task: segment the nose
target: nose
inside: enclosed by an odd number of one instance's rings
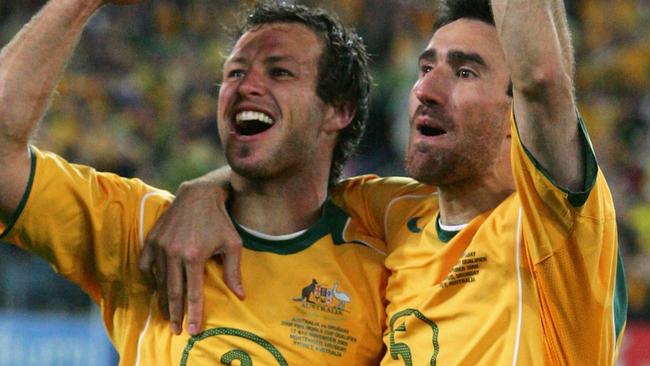
[[[266,86],[264,82],[263,75],[259,72],[251,68],[245,74],[240,80],[237,90],[240,95],[245,96],[259,96],[264,95],[266,90]]]
[[[422,104],[430,107],[443,105],[446,99],[448,84],[444,74],[443,66],[436,66],[425,74],[420,77],[413,87],[413,92],[416,97]]]

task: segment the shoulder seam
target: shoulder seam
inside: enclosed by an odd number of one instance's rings
[[[381,250],[375,246],[366,241],[362,240],[356,240],[353,242],[357,242],[360,243],[364,245],[385,257],[388,256],[386,252]],[[343,238],[345,242],[352,242],[347,237],[347,228],[351,221],[351,218],[348,218],[344,227],[343,232]]]
[[[139,249],[143,249],[145,239],[144,232],[144,216],[145,210],[144,210],[146,202],[150,197],[158,195],[159,196],[165,196],[164,192],[150,191],[145,194],[141,199],[140,203],[140,207],[138,227]]]

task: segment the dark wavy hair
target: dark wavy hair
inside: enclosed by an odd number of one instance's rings
[[[372,81],[368,67],[369,57],[362,39],[352,29],[345,27],[337,17],[323,9],[291,4],[275,0],[264,0],[242,10],[238,27],[229,30],[234,44],[244,33],[263,25],[274,23],[297,23],[307,26],[323,41],[323,50],[318,67],[318,79],[316,93],[324,103],[338,107],[350,102],[355,111],[353,118],[350,124],[340,131],[333,153],[329,179],[330,187],[340,178],[345,162],[354,152],[360,141],[368,118],[368,110],[370,86]]]
[[[494,16],[491,8],[489,0],[442,0],[439,2],[438,17],[434,25],[433,30],[434,34],[437,30],[446,25],[462,18],[472,19],[481,21],[490,25],[495,26]],[[507,93],[511,98],[513,95],[513,86],[511,81],[508,86]]]
[[[438,16],[433,29],[434,32],[446,25],[462,18],[467,18],[482,21],[494,27],[495,23],[489,0],[440,0],[437,15]]]

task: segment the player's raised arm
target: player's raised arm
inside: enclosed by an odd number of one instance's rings
[[[562,0],[491,0],[498,33],[511,74],[514,92],[514,112],[522,142],[535,158],[550,174],[560,187],[574,191],[581,191],[584,186],[584,161],[582,145],[578,127],[573,85],[574,61],[565,9]]]
[[[50,0],[39,12],[0,52],[0,168],[0,221],[7,223],[18,206],[26,187],[30,172],[30,161],[28,149],[28,141],[45,112],[59,78],[76,45],[85,25],[94,12],[104,4],[112,1],[104,0]],[[137,0],[117,0],[112,2],[121,4],[133,3]]]

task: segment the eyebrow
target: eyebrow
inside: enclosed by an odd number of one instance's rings
[[[264,61],[265,64],[272,64],[280,62],[290,62],[299,63],[294,57],[288,56],[268,56]],[[239,56],[231,59],[226,59],[225,64],[233,63],[244,64],[248,64],[248,58],[243,56]]]
[[[423,52],[420,55],[418,59],[419,62],[426,60],[427,61],[435,61],[437,58],[437,52],[433,49],[428,49]]]
[[[470,53],[458,50],[450,50],[447,55],[447,59],[450,64],[461,64],[472,63],[484,67],[488,67],[486,62],[479,54],[475,53]],[[419,57],[419,62],[425,61],[429,61],[434,62],[437,60],[437,54],[436,50],[432,49],[426,49]]]
[[[473,63],[480,66],[487,67],[487,64],[483,58],[479,54],[475,53],[468,53],[461,51],[457,50],[453,50],[448,53],[447,57],[450,63],[464,64],[469,63]]]

